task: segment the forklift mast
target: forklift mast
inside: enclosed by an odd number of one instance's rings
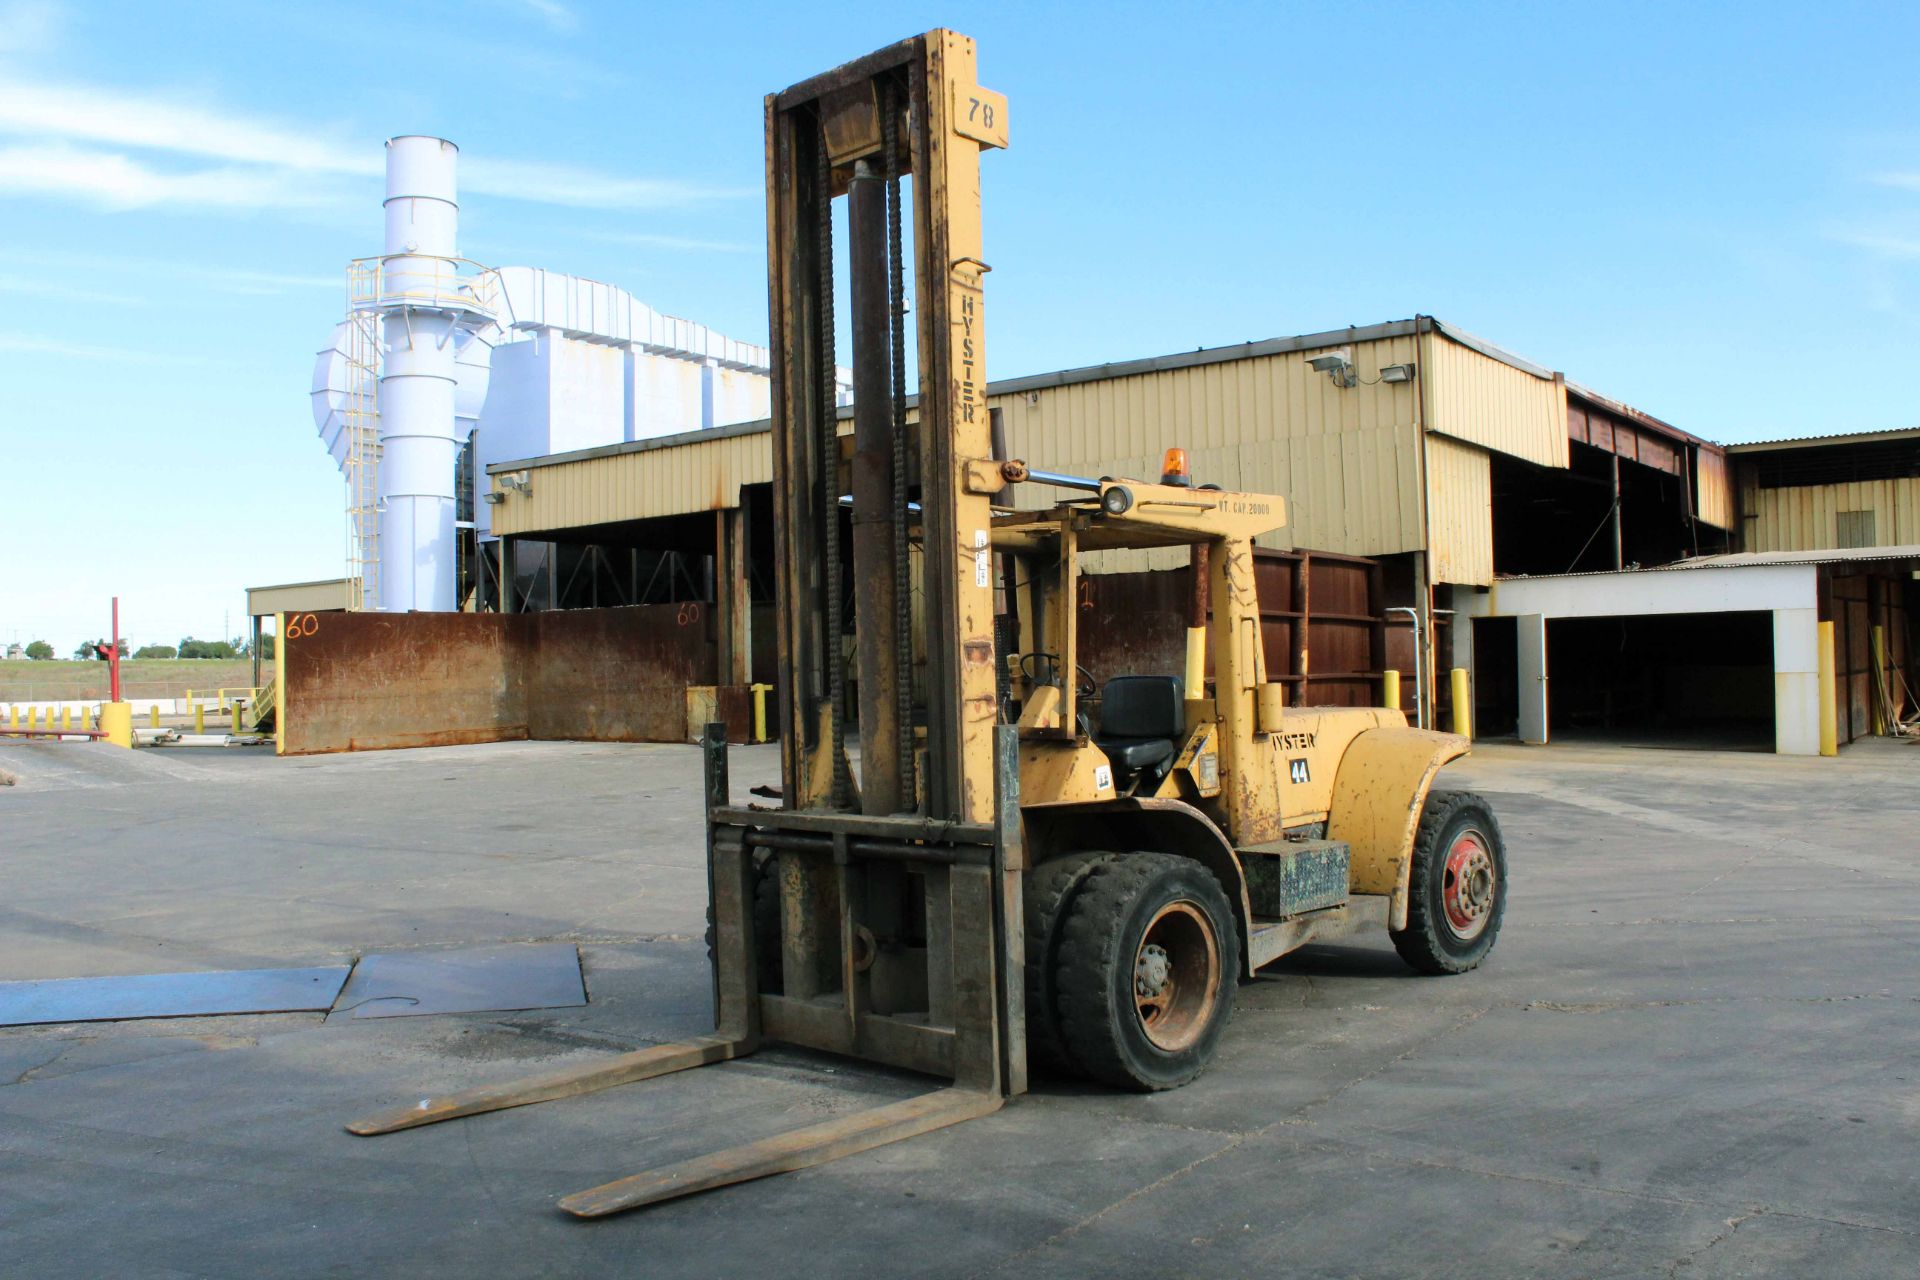
[[[981,150],[1007,145],[1006,100],[976,84],[974,41],[937,29],[767,97],[766,108],[776,523],[784,536],[778,568],[785,808],[887,814],[915,811],[937,820],[985,825],[993,818],[993,730],[997,716],[990,499],[1000,488],[986,403],[985,318],[979,167]],[[834,299],[834,199],[845,195],[854,395],[850,539],[844,538]],[[861,763],[857,795],[844,749],[848,718],[843,642],[854,585]],[[916,750],[913,636],[924,635],[925,749]],[[919,378],[916,422],[907,422],[905,319],[911,310]],[[906,294],[902,183],[912,178],[913,297]],[[917,538],[922,559],[918,602],[910,584],[909,543]]]

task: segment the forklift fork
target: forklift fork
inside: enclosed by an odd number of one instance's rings
[[[752,1054],[762,1045],[763,1016],[769,1007],[791,1041],[910,1067],[927,1065],[927,1044],[948,1046],[954,1085],[619,1179],[563,1198],[559,1207],[579,1218],[596,1218],[718,1187],[818,1165],[992,1113],[1026,1082],[1019,875],[1003,868],[1021,865],[1016,738],[1010,725],[996,733],[997,797],[1003,815],[985,844],[889,841],[866,835],[825,835],[823,849],[842,869],[865,858],[935,862],[964,872],[986,896],[987,921],[951,921],[938,932],[952,948],[950,989],[937,1003],[953,1012],[951,1028],[916,1019],[899,1024],[913,1033],[902,1041],[869,1035],[890,1018],[865,1011],[853,954],[838,945],[864,928],[851,895],[838,896],[839,935],[825,940],[851,979],[835,999],[764,995],[757,990],[756,942],[752,928],[753,846],[778,847],[802,857],[823,832],[781,832],[732,824],[779,818],[777,813],[730,809],[724,724],[712,724],[705,734],[705,786],[709,812],[708,863],[714,908],[715,1033],[497,1085],[483,1086],[368,1115],[345,1126],[350,1134],[371,1136],[580,1095]],[[788,947],[803,968],[821,960],[804,937]],[[863,833],[884,826],[884,821],[846,816]],[[812,829],[832,823],[829,815],[810,815]],[[988,834],[958,829],[963,838]]]

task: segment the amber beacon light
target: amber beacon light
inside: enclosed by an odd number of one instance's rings
[[[1162,485],[1174,485],[1191,488],[1191,479],[1187,455],[1184,449],[1176,447],[1165,450],[1161,480]]]

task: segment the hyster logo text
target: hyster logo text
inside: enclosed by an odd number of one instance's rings
[[[1278,740],[1281,749],[1289,751],[1296,750],[1312,750],[1315,745],[1316,735],[1310,732],[1280,734]]]

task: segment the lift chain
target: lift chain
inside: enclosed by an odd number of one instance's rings
[[[851,789],[844,747],[844,654],[840,546],[839,463],[836,366],[831,164],[823,120],[816,142],[817,296],[819,367],[819,420],[821,473],[821,500],[818,508],[824,523],[824,593],[827,624],[824,659],[827,665],[831,756],[831,806],[839,810],[848,807]]]
[[[888,220],[890,349],[893,468],[892,516],[894,524],[895,683],[897,760],[902,796],[910,801],[916,794],[914,736],[912,727],[913,677],[908,525],[909,464],[905,386],[905,299],[898,121],[901,104],[898,82],[888,81],[882,90],[881,115]]]

